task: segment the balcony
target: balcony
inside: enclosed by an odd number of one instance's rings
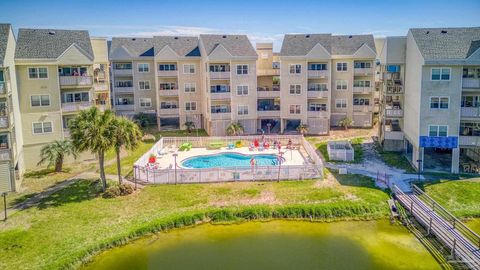
[[[3,115],[1,116],[0,117],[0,128],[4,129],[5,128],[9,128],[10,124],[9,118],[8,115]]]
[[[307,92],[307,98],[327,98],[329,97],[329,93],[328,90],[321,90],[309,89]]]
[[[130,76],[134,73],[132,73],[132,69],[114,69],[113,72],[115,76]]]
[[[91,86],[93,81],[93,77],[91,76],[60,76],[59,78],[60,82],[60,86],[68,86],[72,87],[85,86]]]
[[[213,80],[226,80],[230,79],[230,73],[229,71],[227,72],[209,72],[210,79]]]
[[[227,120],[231,118],[231,112],[227,112],[213,113],[212,111],[211,115],[211,119],[214,120]]]
[[[370,76],[374,74],[374,69],[372,68],[354,68],[354,76]]]
[[[229,92],[211,92],[211,99],[214,100],[221,100],[230,99],[231,97],[231,93]]]
[[[280,70],[278,69],[258,69],[257,72],[257,76],[279,76],[280,74]]]
[[[403,117],[403,109],[392,109],[386,108],[385,111],[385,116],[388,117]]]
[[[480,107],[461,107],[461,117],[474,117],[472,118],[480,117]]]
[[[178,75],[178,70],[159,70],[157,73],[158,76],[161,77],[177,77]]]
[[[480,89],[480,78],[463,78],[462,81],[462,87],[465,89]]]
[[[134,104],[118,104],[114,106],[115,110],[120,111],[133,111],[134,109]]]
[[[371,87],[364,87],[358,86],[354,86],[353,89],[353,93],[368,94],[373,92],[374,88],[370,86]]]
[[[373,106],[371,105],[353,105],[353,111],[356,112],[372,112],[373,110]]]
[[[109,89],[108,90],[108,85],[105,83],[94,83],[94,91],[108,91]]]
[[[480,136],[459,136],[459,145],[462,146],[471,146],[480,147]]]
[[[9,149],[0,149],[0,160],[3,161],[7,161],[11,159],[11,150]]]
[[[8,93],[9,91],[9,86],[8,82],[2,81],[0,83],[0,95],[4,95]]]
[[[258,87],[257,90],[257,97],[260,98],[273,98],[280,97],[280,87],[279,85],[275,85],[271,88],[267,87]]]
[[[319,78],[321,79],[328,78],[329,74],[329,71],[327,70],[308,70],[308,78]]]
[[[63,128],[63,131],[64,137],[69,138],[70,136],[70,132],[68,128]]]
[[[132,93],[134,92],[134,88],[133,85],[131,86],[116,86],[114,87],[114,91],[117,93]]]
[[[93,105],[93,102],[77,102],[75,103],[62,103],[61,108],[62,108],[62,112],[75,112],[87,109]]]
[[[389,94],[403,94],[404,92],[403,86],[401,85],[387,85],[386,88],[386,93]]]
[[[178,96],[179,94],[179,90],[177,89],[161,89],[158,92],[160,97],[161,96]]]
[[[275,105],[271,104],[263,105],[261,104],[257,106],[257,115],[260,117],[279,117],[280,115],[280,105]]]
[[[389,140],[403,140],[404,136],[403,132],[401,131],[385,131],[384,135],[384,139]]]
[[[160,115],[179,115],[179,108],[177,107],[174,108],[170,107],[163,107],[165,108],[160,107],[159,112]]]
[[[310,109],[307,113],[307,117],[312,118],[322,118],[329,117],[329,112],[325,111],[310,111]]]

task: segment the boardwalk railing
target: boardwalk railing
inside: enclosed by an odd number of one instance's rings
[[[209,147],[211,143],[218,145],[220,142],[223,146],[240,141],[244,145],[248,145],[255,139],[260,139],[260,136],[206,137],[166,137],[162,138],[148,151],[134,163],[134,179],[148,183],[162,184],[200,183],[240,181],[270,181],[291,180],[314,179],[323,178],[323,163],[313,147],[303,136],[295,135],[276,135],[264,137],[271,144],[275,141],[279,141],[285,146],[290,139],[293,145],[299,148],[303,148],[308,155],[307,160],[304,165],[286,165],[231,167],[192,169],[178,168],[159,169],[149,168],[147,165],[150,155],[156,155],[163,150],[171,148],[175,149],[180,145],[184,143],[190,143],[195,147]]]

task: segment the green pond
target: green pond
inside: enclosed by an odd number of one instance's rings
[[[439,265],[417,239],[402,226],[392,225],[386,220],[379,221],[355,221],[326,223],[294,221],[249,222],[233,225],[218,225],[206,224],[190,228],[176,229],[169,232],[156,234],[104,252],[94,258],[92,262],[84,266],[83,269],[440,269]]]

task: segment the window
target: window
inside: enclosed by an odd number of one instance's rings
[[[33,107],[37,107],[50,106],[50,96],[48,95],[32,95],[31,98],[31,106]]]
[[[371,85],[371,81],[355,80],[354,83],[354,87],[370,87]]]
[[[449,98],[447,97],[430,97],[430,108],[433,109],[448,109],[449,107]]]
[[[248,115],[248,105],[238,105],[238,115]]]
[[[29,79],[44,79],[48,78],[48,69],[45,67],[35,67],[31,68],[28,68],[28,73]]]
[[[211,85],[211,93],[223,93],[230,92],[230,89],[228,85]]]
[[[237,69],[236,74],[239,75],[247,75],[248,73],[248,65],[237,65],[236,68]]]
[[[353,101],[353,105],[362,105],[366,106],[370,105],[369,101],[370,101],[369,99],[361,98],[354,98]]]
[[[308,68],[310,70],[327,70],[327,64],[311,63]]]
[[[151,102],[151,98],[141,98],[139,99],[140,103],[140,107],[150,107],[152,106]]]
[[[432,137],[444,137],[448,136],[448,126],[444,125],[433,125],[429,126],[429,136]]]
[[[343,62],[339,63],[336,64],[337,71],[347,71],[347,63]]]
[[[115,63],[114,65],[114,69],[119,70],[131,70],[132,68],[132,64],[130,63]]]
[[[70,92],[64,94],[64,98],[63,102],[66,103],[86,102],[90,101],[89,94],[89,92]]]
[[[462,96],[461,108],[462,107],[480,107],[480,96]]]
[[[53,131],[52,126],[52,122],[34,122],[33,124],[32,122],[33,130],[33,134],[39,134],[50,133]]]
[[[133,82],[131,81],[119,81],[121,80],[115,82],[115,87],[120,87],[118,88],[127,87],[133,87]]]
[[[463,73],[462,77],[465,78],[480,78],[480,68],[463,68]]]
[[[197,106],[196,102],[186,102],[185,105],[185,110],[188,111],[196,111],[197,107],[196,104]]]
[[[434,81],[449,81],[450,79],[450,75],[451,69],[449,68],[432,68],[431,71],[431,80]]]
[[[137,67],[138,67],[138,72],[143,73],[148,73],[149,71],[149,64],[147,63],[139,63]]]
[[[327,111],[327,106],[326,104],[312,103],[310,104],[309,105],[308,110],[311,111]]]
[[[321,83],[311,83],[310,85],[309,83],[308,91],[328,91],[327,86],[327,84]]]
[[[301,93],[301,85],[290,85],[290,94],[295,95],[300,95]]]
[[[214,64],[209,66],[209,71],[212,72],[229,72],[230,70],[230,65],[228,64]]]
[[[160,108],[163,109],[174,109],[178,108],[178,103],[175,101],[168,101],[164,102],[161,102]]]
[[[460,135],[463,136],[480,136],[480,125],[476,124],[478,123],[466,122],[461,122],[460,125]]]
[[[292,74],[300,74],[301,72],[301,64],[291,64],[289,67],[289,73]]]
[[[348,85],[348,81],[346,80],[336,80],[336,89],[339,90],[347,90]]]
[[[58,69],[59,76],[85,76],[88,74],[87,67],[70,66],[63,66],[59,68]]]
[[[211,108],[211,113],[230,113],[230,106],[226,105],[212,105]]]
[[[371,68],[372,63],[370,62],[354,62],[354,68]]]
[[[159,71],[175,71],[177,70],[176,65],[177,64],[159,64]]]
[[[152,89],[150,87],[150,81],[141,81],[137,82],[139,83],[139,89],[142,90],[148,90]]]
[[[183,73],[186,74],[195,74],[195,64],[184,64],[183,67]]]
[[[187,93],[194,93],[196,90],[196,84],[194,83],[185,83],[184,86],[184,91]]]
[[[244,96],[248,95],[249,90],[247,85],[241,85],[237,86],[237,95],[240,96]]]
[[[290,105],[290,114],[301,114],[301,105]]]
[[[338,108],[346,108],[347,106],[346,99],[336,99],[335,102],[335,107]]]
[[[176,90],[177,88],[177,86],[175,82],[166,82],[164,83],[160,83],[159,85],[159,89],[162,90]]]

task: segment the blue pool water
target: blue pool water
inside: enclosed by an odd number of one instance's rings
[[[250,160],[253,155],[257,165],[258,166],[273,166],[278,165],[277,155],[272,154],[268,154],[246,155],[238,153],[218,153],[220,154],[207,155],[191,157],[184,160],[181,165],[187,168],[204,168],[227,167],[250,167]]]

